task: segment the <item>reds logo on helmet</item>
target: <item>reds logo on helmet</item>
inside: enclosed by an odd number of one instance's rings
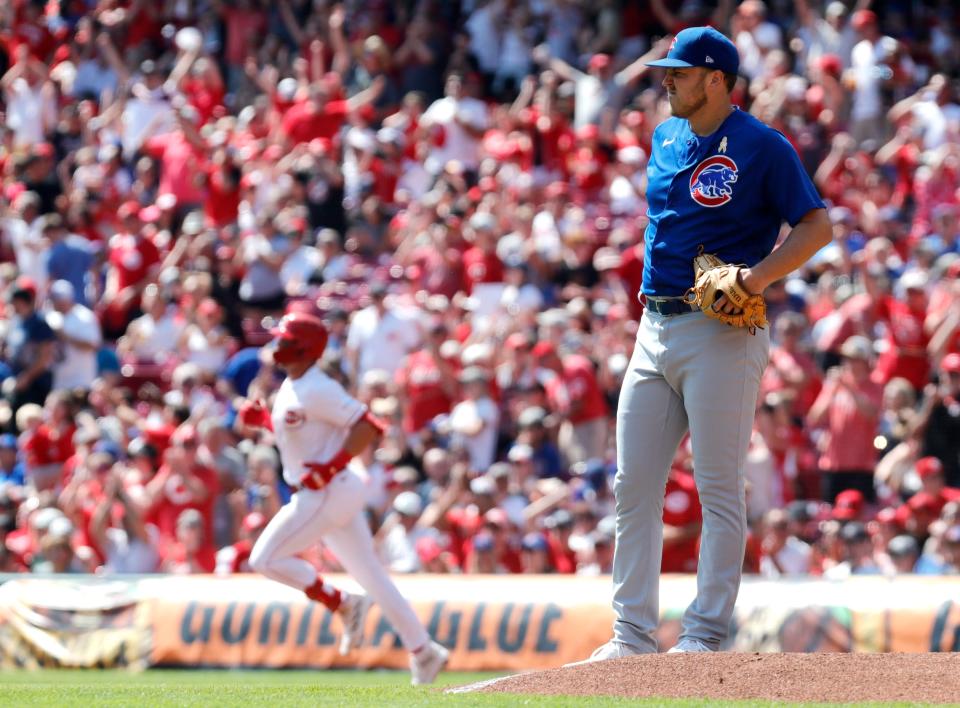
[[[733,184],[738,180],[738,167],[732,159],[724,155],[715,155],[705,159],[694,169],[690,179],[690,191],[692,199],[702,206],[712,208],[721,206],[731,201],[733,194]]]

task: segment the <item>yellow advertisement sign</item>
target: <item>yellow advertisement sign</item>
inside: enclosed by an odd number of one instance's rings
[[[339,657],[340,620],[299,592],[257,576],[154,576],[122,581],[71,577],[42,579],[21,576],[0,586],[0,666],[52,666],[313,667],[406,668],[408,658],[391,626],[375,606],[367,617],[366,641],[348,657]],[[405,576],[397,579],[401,591],[411,602],[432,636],[451,649],[450,670],[520,670],[554,667],[583,658],[611,636],[610,579],[545,576]],[[960,651],[960,579],[907,577],[892,579],[872,577],[833,582],[744,580],[726,649],[737,651],[850,651],[887,652]],[[658,634],[663,650],[676,642],[682,612],[697,591],[694,576],[664,576],[661,585],[661,624]],[[331,576],[330,582],[355,590],[348,578]]]

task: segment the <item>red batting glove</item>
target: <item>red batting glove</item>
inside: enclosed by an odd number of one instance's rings
[[[319,489],[326,485],[336,474],[346,467],[352,458],[350,454],[342,450],[327,462],[306,462],[302,465],[306,470],[300,477],[300,486],[309,489]]]
[[[238,411],[238,417],[244,426],[255,428],[265,428],[272,431],[273,429],[270,414],[263,402],[259,400],[255,401],[246,400],[240,407]]]
[[[303,466],[307,471],[302,474],[299,481],[301,487],[316,490],[323,488],[338,471],[329,463],[306,462]]]

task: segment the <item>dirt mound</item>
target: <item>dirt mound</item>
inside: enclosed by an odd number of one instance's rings
[[[960,654],[950,653],[914,654],[764,654],[722,652],[711,654],[665,654],[630,657],[565,668],[521,674],[463,688],[469,691],[549,695],[602,695],[628,697],[691,698],[823,702],[900,701],[920,703],[960,702]]]

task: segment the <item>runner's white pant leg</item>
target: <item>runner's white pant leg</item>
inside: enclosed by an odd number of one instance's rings
[[[346,524],[362,510],[365,498],[362,481],[348,469],[335,477],[327,487],[319,491],[303,490],[294,494],[289,502],[280,509],[261,534],[251,551],[250,564],[252,569],[272,579],[302,590],[313,584],[317,577],[317,571],[310,563],[295,556],[316,544],[332,529]]]
[[[344,568],[366,591],[377,604],[399,636],[405,648],[412,651],[421,647],[429,641],[429,635],[407,600],[402,596],[375,552],[372,537],[366,521],[362,514],[356,514],[346,525],[330,530],[324,534],[323,541],[335,554]]]

